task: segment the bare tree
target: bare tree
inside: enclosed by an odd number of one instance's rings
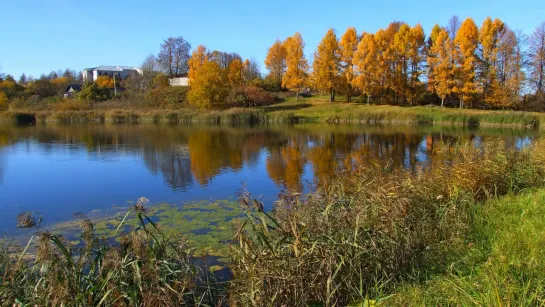
[[[142,64],[141,67],[143,73],[142,80],[144,83],[143,87],[144,86],[145,88],[152,87],[153,85],[153,80],[155,76],[158,71],[159,66],[157,60],[157,59],[153,54],[149,54],[146,58]]]
[[[545,22],[542,22],[535,30],[529,38],[529,47],[530,69],[530,82],[537,94],[545,93]]]
[[[253,59],[246,59],[244,62],[244,68],[243,73],[244,79],[246,82],[250,82],[255,79],[260,77],[259,66],[256,60],[252,58]]]
[[[452,40],[454,40],[456,36],[456,34],[459,29],[461,25],[461,23],[460,19],[457,15],[453,15],[449,20],[446,28],[448,32],[451,39]]]
[[[159,64],[167,75],[171,77],[175,77],[187,74],[188,70],[188,61],[190,57],[189,51],[192,46],[182,37],[173,38],[171,37],[164,41],[161,45],[161,50],[159,54],[157,59]]]

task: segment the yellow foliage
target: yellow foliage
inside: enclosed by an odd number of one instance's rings
[[[114,79],[108,76],[99,76],[96,81],[96,82],[99,87],[110,88],[114,88]]]
[[[344,78],[343,82],[347,89],[346,90],[347,100],[350,101],[352,93],[352,87],[351,85],[354,78],[354,65],[353,63],[354,55],[357,49],[358,43],[358,37],[355,27],[350,27],[341,38],[339,45],[341,57],[342,70],[342,74]]]
[[[207,108],[220,108],[225,104],[227,96],[229,93],[229,88],[224,71],[216,61],[206,61],[197,69],[193,71],[193,77],[188,95],[188,99],[190,103],[196,106]]]
[[[330,93],[330,102],[335,100],[335,89],[339,82],[340,72],[340,65],[341,55],[337,38],[332,28],[330,29],[320,43],[314,55],[313,70],[313,83],[316,88],[320,90],[327,91]]]
[[[269,70],[270,74],[269,76],[274,80],[280,83],[284,74],[286,70],[286,49],[281,41],[277,40],[269,49],[265,61],[265,67]]]
[[[457,50],[457,68],[458,78],[456,86],[452,89],[460,96],[460,108],[463,108],[465,102],[471,102],[474,96],[477,92],[476,73],[477,59],[476,52],[478,45],[478,40],[479,36],[477,27],[473,19],[467,18],[462,24],[456,35],[455,42],[454,40]]]
[[[191,84],[191,80],[195,78],[195,74],[196,72],[204,63],[209,61],[209,54],[205,46],[203,45],[199,45],[195,51],[194,50],[191,57],[188,61],[189,71],[188,77],[189,76],[190,82]]]
[[[379,50],[378,50],[374,35],[369,33],[364,33],[362,38],[358,45],[357,49],[354,55],[353,63],[355,67],[356,76],[352,82],[352,85],[360,90],[364,94],[367,96],[367,101],[369,104],[370,97],[377,93],[380,87],[380,80],[382,76],[379,71],[378,54]]]
[[[243,75],[243,71],[244,67],[242,61],[239,59],[234,59],[229,65],[227,70],[229,83],[233,86],[237,86],[241,85],[244,81]]]
[[[297,98],[299,98],[299,91],[305,86],[307,79],[308,63],[304,55],[304,43],[300,33],[295,33],[292,37],[288,37],[284,42],[284,46],[286,50],[286,61],[287,69],[282,78],[282,86],[292,91],[297,91]]]
[[[429,67],[428,82],[430,89],[438,94],[442,101],[441,106],[443,106],[445,97],[451,94],[454,83],[453,77],[454,77],[453,55],[454,47],[452,40],[451,40],[447,31],[442,28],[437,34],[429,51],[428,62]]]

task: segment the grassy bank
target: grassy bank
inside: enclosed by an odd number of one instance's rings
[[[299,102],[292,97],[288,97],[284,102],[261,108],[236,108],[220,111],[209,111],[201,109],[179,106],[174,108],[158,107],[136,104],[132,106],[129,102],[121,103],[114,101],[110,104],[105,102],[95,105],[79,102],[64,102],[57,105],[39,109],[24,109],[0,112],[0,121],[19,122],[35,118],[36,122],[82,123],[93,122],[128,123],[142,123],[146,122],[165,123],[186,123],[195,122],[218,123],[271,123],[275,122],[284,123],[328,123],[333,124],[348,123],[425,125],[449,125],[471,127],[521,127],[530,128],[545,127],[545,115],[539,113],[516,111],[502,111],[461,109],[430,107],[407,107],[366,105],[362,103],[348,103],[344,102],[330,103],[323,97],[302,98]]]
[[[266,108],[270,114],[276,114],[291,113],[301,122],[344,123],[354,123],[413,124],[428,124],[453,125],[470,127],[485,126],[508,127],[532,127],[545,126],[539,124],[545,123],[545,115],[533,112],[511,111],[495,111],[431,107],[401,107],[384,105],[378,106],[359,103],[329,103],[325,98],[317,97],[303,98],[299,101],[289,97],[285,102],[275,105]]]
[[[545,235],[545,189],[529,190],[518,197],[513,195],[489,202],[477,209],[474,215],[474,224],[471,246],[464,256],[451,264],[446,274],[433,278],[422,285],[404,287],[389,301],[388,305],[411,306],[543,306],[545,302]]]

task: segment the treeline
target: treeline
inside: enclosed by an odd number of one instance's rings
[[[253,60],[243,60],[239,54],[207,49],[202,44],[191,52],[191,44],[182,37],[174,37],[164,40],[157,55],[149,55],[141,65],[143,74],[115,82],[109,76],[102,76],[94,83],[85,84],[82,91],[76,97],[83,101],[105,101],[113,98],[113,88],[121,89],[118,99],[137,102],[146,107],[160,107],[166,105],[190,105],[207,108],[249,107],[269,104],[275,101],[273,93],[289,90],[298,94],[303,90],[327,93],[331,102],[340,94],[351,101],[353,97],[361,97],[369,104],[388,104],[409,106],[430,104],[465,108],[545,110],[545,22],[541,24],[528,36],[512,29],[501,20],[488,18],[478,27],[471,17],[462,22],[455,15],[446,26],[435,25],[428,37],[420,24],[411,26],[403,22],[394,22],[374,33],[358,33],[354,27],[350,28],[339,38],[332,28],[328,31],[313,54],[313,60],[310,65],[304,53],[305,44],[299,32],[283,41],[277,40],[269,49],[264,63],[269,73],[262,79],[258,64]],[[67,69],[42,76],[36,80],[22,75],[18,82],[11,76],[0,76],[0,109],[26,107],[59,102],[68,84],[82,83],[81,74]],[[169,87],[169,78],[189,76],[189,87]]]
[[[470,17],[462,22],[455,15],[444,28],[436,24],[427,38],[420,23],[412,27],[403,22],[394,22],[375,33],[364,32],[359,36],[355,28],[349,28],[339,39],[332,28],[328,31],[315,51],[313,65],[309,65],[303,51],[305,46],[301,35],[297,33],[283,41],[277,40],[269,49],[265,64],[269,72],[268,78],[281,87],[298,92],[304,88],[310,87],[329,94],[330,100],[334,101],[337,93],[344,95],[350,100],[354,95],[363,95],[367,102],[407,105],[437,103],[463,107],[496,108],[517,108],[526,102],[539,101],[543,106],[545,87],[545,22],[539,25],[529,37],[515,31],[498,19],[487,18],[479,28]]]

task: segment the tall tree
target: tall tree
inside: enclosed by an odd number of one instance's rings
[[[493,96],[493,91],[499,89],[499,86],[496,74],[496,68],[500,43],[505,32],[505,25],[501,20],[497,19],[493,21],[489,16],[483,23],[479,31],[480,51],[480,60],[479,79],[480,87],[482,91],[483,99],[487,104],[492,105],[496,104],[497,100]]]
[[[265,65],[269,72],[269,78],[270,78],[279,84],[283,83],[282,82],[282,78],[286,70],[286,49],[283,43],[278,39],[269,49],[265,61]]]
[[[371,96],[377,94],[380,86],[380,76],[378,60],[379,52],[374,35],[369,33],[364,33],[359,43],[356,51],[354,55],[353,63],[355,67],[355,77],[351,84],[360,90],[367,98],[367,104],[369,104]]]
[[[446,30],[441,30],[435,39],[433,44],[429,51],[428,62],[429,67],[428,80],[429,89],[437,94],[441,99],[441,107],[443,107],[445,98],[452,93],[454,68],[453,63],[453,54],[454,46],[449,34]]]
[[[461,25],[461,23],[460,18],[456,15],[453,15],[449,20],[446,29],[447,30],[451,40],[454,41],[454,40]]]
[[[146,87],[153,88],[154,86],[153,82],[155,76],[158,71],[158,67],[157,58],[152,54],[151,54],[146,57],[141,66],[141,67],[143,74],[142,76],[145,88]]]
[[[20,78],[18,82],[18,84],[23,86],[27,84],[28,80],[27,75],[26,77],[25,73],[23,73]]]
[[[535,94],[541,94],[545,93],[545,22],[542,22],[534,31],[529,38],[529,45],[530,67],[530,81],[532,86],[535,90]]]
[[[209,61],[209,54],[205,46],[203,45],[199,45],[196,50],[194,50],[192,54],[190,59],[188,61],[189,72],[188,74],[190,81],[195,78],[195,74],[198,69],[205,63]]]
[[[304,49],[305,45],[301,35],[297,32],[292,37],[288,37],[284,42],[284,46],[286,50],[286,63],[287,69],[282,78],[282,86],[297,93],[297,100],[299,100],[299,95],[300,91],[306,83],[307,79],[308,63],[304,54]]]
[[[257,62],[253,59],[246,59],[243,64],[243,75],[245,82],[249,83],[250,82],[260,77],[259,67]],[[281,83],[281,78],[280,81]]]
[[[229,88],[225,72],[216,61],[205,61],[199,68],[194,71],[193,79],[190,79],[191,85],[188,95],[188,99],[190,103],[196,106],[207,108],[221,108],[226,101],[227,96],[229,92]]]
[[[239,86],[244,82],[243,71],[243,63],[238,59],[234,59],[229,65],[227,69],[228,76],[228,80],[231,86]]]
[[[340,66],[341,56],[338,41],[333,29],[330,29],[319,44],[314,55],[313,70],[313,77],[314,85],[317,89],[327,91],[329,92],[329,101],[332,102],[335,100],[335,90],[339,83],[340,73],[341,68]]]
[[[341,38],[339,45],[340,49],[342,70],[343,79],[346,90],[347,101],[351,101],[351,99],[353,92],[352,86],[352,82],[354,78],[354,66],[353,62],[354,56],[358,46],[358,36],[355,28],[351,26],[344,34]]]
[[[457,33],[455,40],[457,60],[457,82],[456,86],[453,90],[457,93],[460,99],[460,108],[463,108],[466,101],[471,103],[477,91],[476,73],[477,59],[476,51],[478,46],[478,41],[479,35],[477,27],[473,19],[467,18],[462,24]]]
[[[170,37],[161,44],[161,49],[157,59],[163,70],[170,77],[178,77],[188,73],[188,68],[189,52],[191,45],[182,37],[175,37],[177,38]]]

